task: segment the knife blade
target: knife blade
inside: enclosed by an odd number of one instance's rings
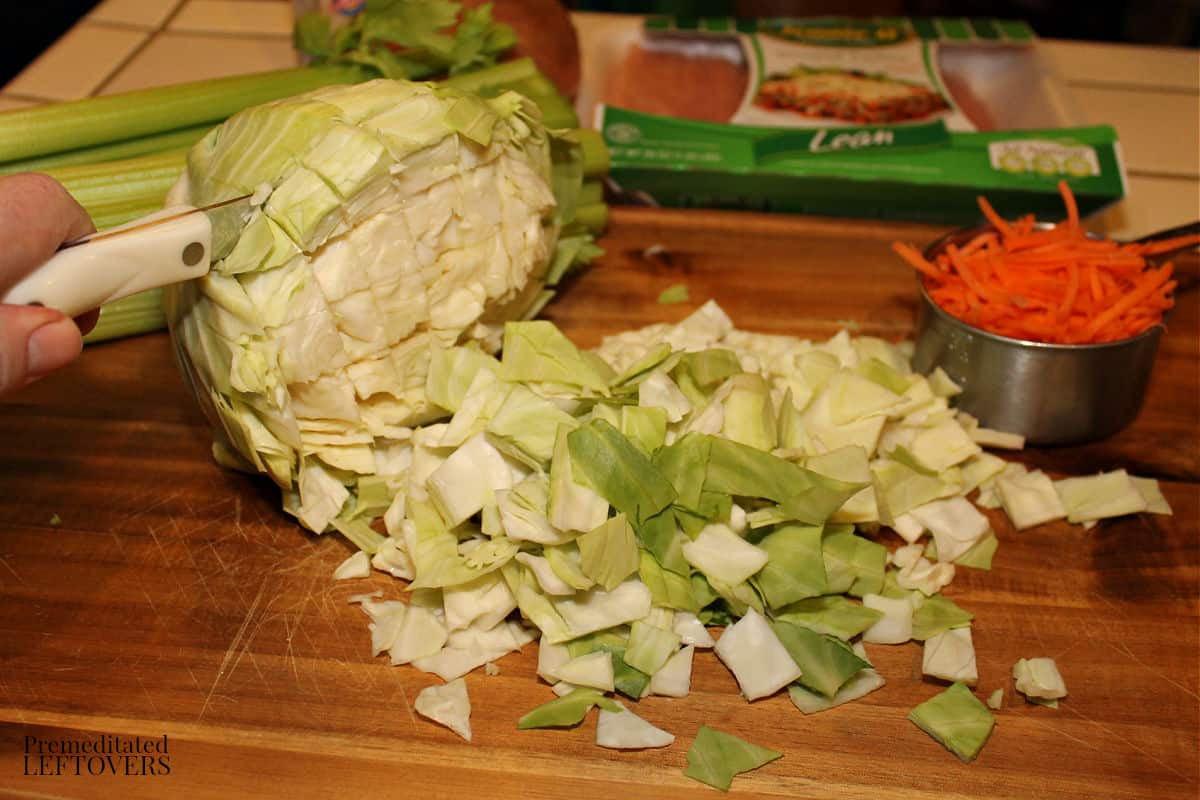
[[[251,210],[250,195],[243,195],[201,207],[173,206],[136,220],[65,243],[54,256],[25,277],[0,298],[0,303],[47,306],[74,317],[109,302],[143,291],[199,277],[232,250]]]

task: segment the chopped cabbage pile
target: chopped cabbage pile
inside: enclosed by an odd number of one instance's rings
[[[425,392],[442,409],[440,420],[414,429],[406,467],[384,516],[387,533],[352,536],[371,555],[374,568],[411,582],[408,612],[368,599],[374,649],[451,681],[539,638],[538,674],[558,696],[520,718],[519,728],[574,726],[599,705],[598,745],[615,748],[668,746],[675,738],[611,699],[608,694],[687,696],[695,650],[711,647],[750,703],[784,690],[801,713],[816,713],[862,697],[884,685],[863,644],[924,643],[923,673],[954,686],[913,712],[912,720],[965,760],[974,758],[992,730],[991,711],[970,692],[979,679],[970,627],[974,616],[941,593],[961,568],[989,569],[998,541],[987,518],[966,496],[977,489],[1010,512],[1016,525],[1070,515],[1083,520],[1148,508],[1169,512],[1154,484],[1119,473],[1057,482],[984,451],[977,439],[1017,444],[949,407],[957,388],[940,371],[927,377],[910,372],[907,346],[841,333],[824,343],[742,332],[711,302],[677,325],[659,325],[610,337],[595,352],[581,351],[549,322],[509,322],[499,361],[470,345],[433,352]],[[733,774],[721,765],[721,747],[704,745],[689,771],[726,787]],[[380,622],[418,609],[425,647],[414,649],[413,622]],[[891,549],[875,533],[888,525],[907,543]],[[715,642],[704,626],[725,626]]]

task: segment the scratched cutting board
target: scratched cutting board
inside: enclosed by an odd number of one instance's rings
[[[282,514],[272,485],[213,465],[203,421],[178,379],[164,333],[90,348],[79,364],[0,402],[0,794],[55,797],[404,796],[426,798],[704,798],[714,791],[682,776],[686,749],[705,723],[783,752],[784,758],[734,781],[733,798],[1195,798],[1198,792],[1200,529],[1200,364],[1195,257],[1181,263],[1184,284],[1144,411],[1133,427],[1106,442],[1078,448],[1027,451],[1014,457],[1056,472],[1078,474],[1121,466],[1161,478],[1175,517],[1143,516],[1104,523],[1089,533],[1060,523],[1018,533],[994,515],[1001,545],[990,573],[963,569],[946,594],[974,613],[981,693],[1007,688],[996,731],[976,762],[965,766],[905,719],[908,711],[940,689],[920,676],[920,646],[872,647],[869,652],[889,684],[862,701],[817,716],[803,717],[782,694],[748,705],[712,653],[698,654],[690,698],[647,698],[636,710],[678,738],[669,749],[621,753],[594,747],[594,716],[574,730],[518,732],[514,720],[552,695],[535,677],[535,647],[499,661],[499,675],[470,674],[473,744],[415,715],[411,701],[434,677],[370,657],[365,618],[345,597],[376,588],[398,597],[400,585],[385,576],[333,584],[329,573],[349,552],[339,538],[309,536]],[[707,298],[717,298],[742,328],[825,338],[844,326],[897,339],[912,329],[913,280],[886,248],[893,238],[928,241],[940,231],[922,226],[721,213],[618,209],[603,244],[608,255],[572,283],[546,314],[584,346],[622,328],[680,318]],[[170,774],[152,776],[27,775],[26,737],[96,739],[102,735],[168,737]],[[1056,712],[1014,698],[1008,672],[1018,657],[1056,657],[1072,694]],[[658,292],[681,281],[690,287],[690,304],[657,306]]]

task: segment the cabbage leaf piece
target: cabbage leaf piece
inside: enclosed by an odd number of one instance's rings
[[[640,749],[666,747],[674,742],[676,736],[653,725],[617,703],[620,708],[616,713],[602,708],[599,713],[596,732],[596,742],[598,746],[616,749]]]
[[[1146,499],[1126,471],[1122,469],[1090,476],[1069,478],[1052,482],[1070,522],[1076,523],[1136,513],[1147,510]]]
[[[460,677],[445,684],[426,687],[419,692],[414,702],[414,708],[420,714],[450,729],[467,741],[471,741],[472,735],[469,718],[471,709],[465,681]]]
[[[767,552],[768,559],[755,579],[767,605],[774,610],[803,599],[825,594],[828,590],[822,544],[823,526],[784,525],[777,528],[758,543],[759,548]]]
[[[991,570],[992,561],[998,548],[998,539],[994,533],[988,533],[976,543],[967,551],[954,560],[955,565],[984,570]]]
[[[574,386],[600,393],[607,393],[609,382],[616,376],[608,365],[593,354],[579,350],[552,322],[541,320],[506,323],[501,364],[501,378],[511,382],[547,382]]]
[[[1131,476],[1133,483],[1146,502],[1146,512],[1151,513],[1169,515],[1173,513],[1169,504],[1162,492],[1157,480],[1150,478]]]
[[[837,638],[817,633],[800,625],[777,621],[772,624],[772,628],[783,645],[802,671],[798,680],[803,685],[829,698],[833,698],[837,692],[847,681],[861,670],[871,666],[869,662],[857,656],[849,646]]]
[[[843,640],[848,640],[868,629],[883,617],[883,612],[856,603],[840,595],[826,595],[796,602],[777,611],[775,615],[775,620],[806,627],[818,633],[833,635]]]
[[[624,513],[620,513],[596,528],[577,537],[576,541],[581,555],[580,567],[584,574],[608,591],[612,591],[639,568],[639,552],[634,532]]]
[[[951,600],[940,594],[934,594],[926,599],[912,614],[912,639],[925,640],[948,630],[969,625],[975,616],[961,608]]]
[[[792,658],[764,616],[752,609],[748,609],[742,618],[725,629],[715,647],[715,653],[734,675],[743,695],[750,701],[769,696],[801,676],[801,669]]]
[[[1020,530],[1065,517],[1067,513],[1049,476],[1039,470],[1022,474],[1000,474],[995,480],[996,490],[1003,508],[1015,527]]]
[[[689,644],[673,654],[662,667],[651,677],[648,692],[651,694],[675,697],[686,697],[690,690],[693,659],[696,646]]]
[[[554,669],[554,677],[579,688],[591,688],[611,693],[615,687],[615,679],[612,654],[598,649],[597,651],[576,657]]]
[[[976,758],[988,739],[995,725],[995,718],[983,702],[979,700],[965,684],[957,681],[949,688],[913,709],[908,716],[911,721],[966,763]]]
[[[682,545],[689,540],[683,533],[679,524],[680,510],[672,506],[651,517],[636,528],[636,533],[641,547],[655,558],[664,568],[682,575],[688,574],[690,567],[683,554]]]
[[[416,578],[410,588],[435,588],[468,583],[503,566],[515,556],[518,550],[517,544],[504,537],[494,538],[481,548],[490,552],[493,558],[469,557],[460,553],[458,537],[446,527],[438,511],[428,504],[411,502],[410,513],[414,522],[413,534],[406,543],[415,568]]]
[[[554,608],[576,636],[592,633],[643,618],[650,612],[652,603],[649,590],[637,579],[629,579],[618,585],[613,591],[607,592],[597,587],[578,593],[573,597],[553,600]]]
[[[688,563],[705,574],[711,580],[716,580],[731,586],[742,583],[761,570],[768,562],[769,556],[766,551],[742,539],[726,525],[716,523],[704,527],[694,539],[682,545],[683,554]]]
[[[901,644],[909,641],[912,637],[912,625],[913,603],[909,595],[894,598],[869,593],[863,597],[864,606],[881,611],[883,617],[864,632],[863,641],[881,644]]]
[[[592,707],[597,706],[609,711],[617,712],[622,709],[616,702],[605,697],[603,693],[595,689],[579,688],[533,709],[520,718],[516,727],[521,730],[550,727],[571,727],[580,723]]]
[[[826,697],[805,687],[799,683],[795,683],[788,687],[789,697],[798,710],[805,714],[819,713],[861,698],[885,685],[886,681],[875,669],[869,667],[861,670],[844,683],[832,697]],[[860,642],[854,644],[851,648],[854,654],[865,661],[867,657],[864,645]]]
[[[608,652],[611,658],[614,677],[614,686],[617,691],[634,700],[640,699],[647,691],[651,681],[650,676],[628,665],[624,659],[629,638],[612,629],[577,638],[566,645],[572,658],[598,651]]]
[[[1055,701],[1067,695],[1065,683],[1053,659],[1042,657],[1029,659],[1019,659],[1014,666],[1012,672],[1016,688],[1032,702],[1043,701]]]
[[[691,403],[674,382],[664,372],[656,371],[647,376],[637,385],[638,395],[638,406],[644,408],[657,408],[664,414],[667,421],[671,423],[678,423],[692,411]]]
[[[547,518],[550,525],[561,531],[589,531],[602,524],[608,518],[609,502],[580,478],[580,469],[571,457],[569,444],[570,426],[559,426],[550,469]]]
[[[960,495],[951,498],[935,501],[913,509],[909,512],[916,521],[930,531],[936,543],[940,561],[956,561],[990,531],[988,520],[971,503]]]
[[[683,508],[699,512],[712,439],[704,434],[689,433],[656,452],[653,457],[653,462],[673,486],[677,495],[675,503]]]
[[[549,464],[554,451],[557,430],[561,424],[571,429],[577,424],[574,418],[559,408],[551,401],[541,397],[523,385],[517,384],[512,387],[499,408],[487,423],[486,431],[501,443],[512,449],[514,456],[542,470]]]
[[[710,436],[709,455],[704,485],[705,490],[736,496],[762,498],[784,503],[814,485],[814,474],[793,463],[753,447],[720,437]]]
[[[592,488],[618,510],[625,513],[637,526],[667,507],[677,496],[671,484],[646,456],[613,426],[602,420],[593,420],[568,434],[567,439],[574,479]]]
[[[719,348],[713,348],[682,354],[673,372],[677,380],[684,375],[696,386],[702,389],[708,389],[736,374],[742,372],[742,365],[737,355],[731,350]]]
[[[887,559],[887,549],[882,545],[855,534],[852,527],[838,528],[830,526],[822,543],[823,558],[827,581],[826,593],[847,593],[860,597],[878,592],[882,589]]]
[[[451,412],[457,412],[477,374],[481,371],[499,372],[500,365],[496,359],[482,351],[476,342],[470,342],[466,345],[445,349],[437,348],[432,353],[426,383],[426,394],[431,402]]]
[[[922,670],[923,674],[946,681],[960,681],[974,687],[978,681],[978,668],[970,628],[962,627],[944,631],[928,638],[923,649]]]
[[[738,737],[702,725],[687,754],[688,765],[684,771],[686,776],[723,791],[728,791],[735,775],[753,770],[782,757],[782,753],[759,746]]]
[[[672,630],[665,630],[640,620],[636,620],[632,624],[625,653],[623,657],[628,665],[644,673],[652,676],[661,670],[680,645],[681,637]]]
[[[674,304],[687,302],[689,299],[688,285],[680,283],[671,285],[665,289],[659,294],[657,302],[660,304]]]
[[[667,411],[660,407],[623,405],[620,410],[617,428],[648,457],[663,446],[666,438],[668,419]]]
[[[691,582],[688,577],[664,568],[650,552],[639,550],[638,576],[650,591],[653,605],[659,607],[670,608],[695,614],[701,609],[692,591]]]
[[[937,477],[921,472],[900,461],[892,459],[877,459],[871,467],[881,522],[890,525],[898,517],[937,499],[958,493],[956,487],[949,486]]]

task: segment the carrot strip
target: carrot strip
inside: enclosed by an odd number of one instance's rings
[[[1168,264],[1160,270],[1147,272],[1140,285],[1133,291],[1124,296],[1102,313],[1092,320],[1085,332],[1090,336],[1094,336],[1126,311],[1131,309],[1158,289],[1169,279],[1172,267]]]
[[[1078,266],[1073,260],[1068,263],[1068,282],[1065,296],[1059,310],[1059,316],[1064,318],[1069,317],[1074,306],[1079,286],[1079,271]]]
[[[1138,252],[1143,255],[1154,255],[1179,248],[1200,244],[1200,234],[1194,234],[1146,243],[1137,246]]]
[[[1079,216],[1077,204],[1073,194],[1065,180],[1061,180],[1058,185],[1058,189],[1062,197],[1067,213],[1067,217],[1066,224],[1073,230],[1079,228]]]
[[[957,248],[953,245],[949,245],[947,249],[951,262],[972,292],[984,299],[1001,302],[1005,299],[1002,294],[992,291],[981,283],[967,263],[967,259],[963,258]]]
[[[920,252],[910,245],[900,242],[896,242],[892,244],[892,249],[913,267],[928,276],[939,280],[945,276],[940,272],[922,256]]]
[[[997,242],[997,235],[991,232],[987,232],[979,235],[974,238],[963,247],[960,251],[965,255],[972,255],[981,250],[993,245]]]
[[[1093,265],[1088,265],[1087,268],[1089,287],[1093,301],[1098,302],[1102,299],[1102,291],[1100,285],[1097,268]]]
[[[978,204],[984,216],[990,224],[1006,238],[1012,235],[1012,229],[1006,221],[1000,216],[983,196],[979,196],[977,199]]]

